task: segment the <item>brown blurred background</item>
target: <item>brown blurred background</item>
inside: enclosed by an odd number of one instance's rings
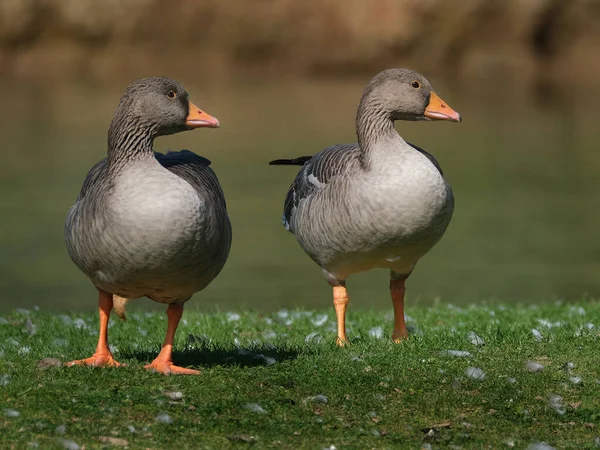
[[[266,165],[271,159],[313,154],[331,144],[355,141],[354,116],[363,87],[378,71],[390,67],[410,67],[428,76],[438,94],[464,117],[463,124],[397,123],[401,136],[435,154],[455,192],[456,212],[445,237],[419,264],[408,284],[408,305],[431,304],[437,300],[462,304],[485,301],[542,302],[600,296],[600,130],[597,123],[600,86],[600,1],[596,0],[137,0],[0,0],[0,154],[0,309],[38,305],[56,310],[95,308],[94,288],[68,258],[63,241],[63,221],[89,168],[106,154],[106,131],[119,98],[130,79],[154,75],[167,75],[182,81],[194,102],[220,119],[223,127],[159,138],[154,149],[188,148],[211,159],[225,191],[235,235],[231,255],[223,272],[189,307],[231,309],[250,307],[262,310],[284,307],[329,308],[330,291],[319,270],[280,224],[283,199],[296,170]],[[381,270],[355,276],[348,281],[353,304],[360,307],[390,308],[386,272]]]
[[[600,74],[600,26],[600,3],[596,0],[262,0],[245,1],[186,0],[3,0],[0,4],[0,74],[49,76],[82,75],[99,78],[133,74],[142,69],[152,71],[168,69],[175,74],[193,72],[200,76],[207,71],[224,75],[251,72],[259,74],[335,75],[370,74],[383,67],[401,65],[418,67],[422,72],[435,71],[464,82],[514,82],[518,83],[559,82],[570,79],[572,83],[596,82]]]

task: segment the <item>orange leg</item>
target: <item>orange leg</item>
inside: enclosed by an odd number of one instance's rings
[[[406,328],[404,312],[405,282],[406,277],[401,279],[394,279],[390,280],[390,289],[394,312],[394,328],[392,338],[394,342],[398,343],[408,337],[408,332]]]
[[[153,362],[145,366],[146,369],[163,373],[167,375],[174,374],[199,375],[201,373],[196,370],[175,366],[172,361],[172,350],[175,333],[183,312],[183,304],[171,303],[168,307],[167,311],[168,321],[168,326],[165,341],[160,353]]]
[[[336,313],[337,321],[337,340],[336,342],[338,346],[344,346],[347,341],[345,322],[346,308],[349,301],[347,293],[345,286],[333,286],[333,300]]]
[[[99,303],[100,329],[98,342],[96,351],[92,357],[86,359],[70,361],[65,365],[69,366],[78,365],[101,366],[121,366],[124,365],[114,360],[113,356],[108,346],[108,339],[107,332],[109,319],[111,311],[113,308],[113,295],[105,292],[99,291]]]

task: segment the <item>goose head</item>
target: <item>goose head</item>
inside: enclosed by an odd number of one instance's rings
[[[443,120],[455,122],[461,122],[461,116],[455,111],[435,93],[429,81],[422,75],[412,70],[406,69],[389,69],[381,72],[372,79],[365,89],[363,97],[369,108],[378,109],[392,120]]]
[[[127,88],[119,103],[111,124],[111,129],[126,128],[131,132],[146,132],[154,136],[167,135],[202,127],[217,128],[221,125],[218,120],[198,107],[190,101],[188,93],[183,86],[174,80],[164,77],[151,77],[137,80],[131,83]]]

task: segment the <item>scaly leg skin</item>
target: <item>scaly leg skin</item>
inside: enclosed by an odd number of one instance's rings
[[[92,357],[80,360],[76,360],[66,363],[67,366],[79,365],[98,366],[111,366],[118,367],[124,365],[114,360],[113,356],[108,346],[108,339],[107,332],[109,319],[111,311],[113,308],[113,295],[105,292],[99,291],[99,300],[100,332],[96,351]]]
[[[343,347],[347,342],[345,323],[346,308],[349,301],[346,288],[345,286],[333,286],[333,300],[336,313],[337,321],[337,338],[336,342],[338,346]]]
[[[167,312],[168,320],[168,326],[165,341],[160,353],[152,363],[145,366],[146,369],[162,373],[166,375],[174,374],[189,375],[198,375],[201,373],[196,370],[175,366],[172,361],[172,350],[175,333],[183,312],[183,304],[173,303],[168,306]]]
[[[405,282],[407,277],[402,277],[404,278],[390,280],[390,292],[391,294],[394,312],[394,328],[392,338],[395,343],[399,343],[408,337],[408,332],[406,328],[404,312]]]

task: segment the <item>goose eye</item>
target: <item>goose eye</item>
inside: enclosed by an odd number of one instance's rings
[[[417,81],[413,81],[411,84],[413,88],[417,89],[420,88],[420,83]]]
[[[175,99],[176,97],[176,93],[172,90],[168,92],[167,96],[171,99]]]

